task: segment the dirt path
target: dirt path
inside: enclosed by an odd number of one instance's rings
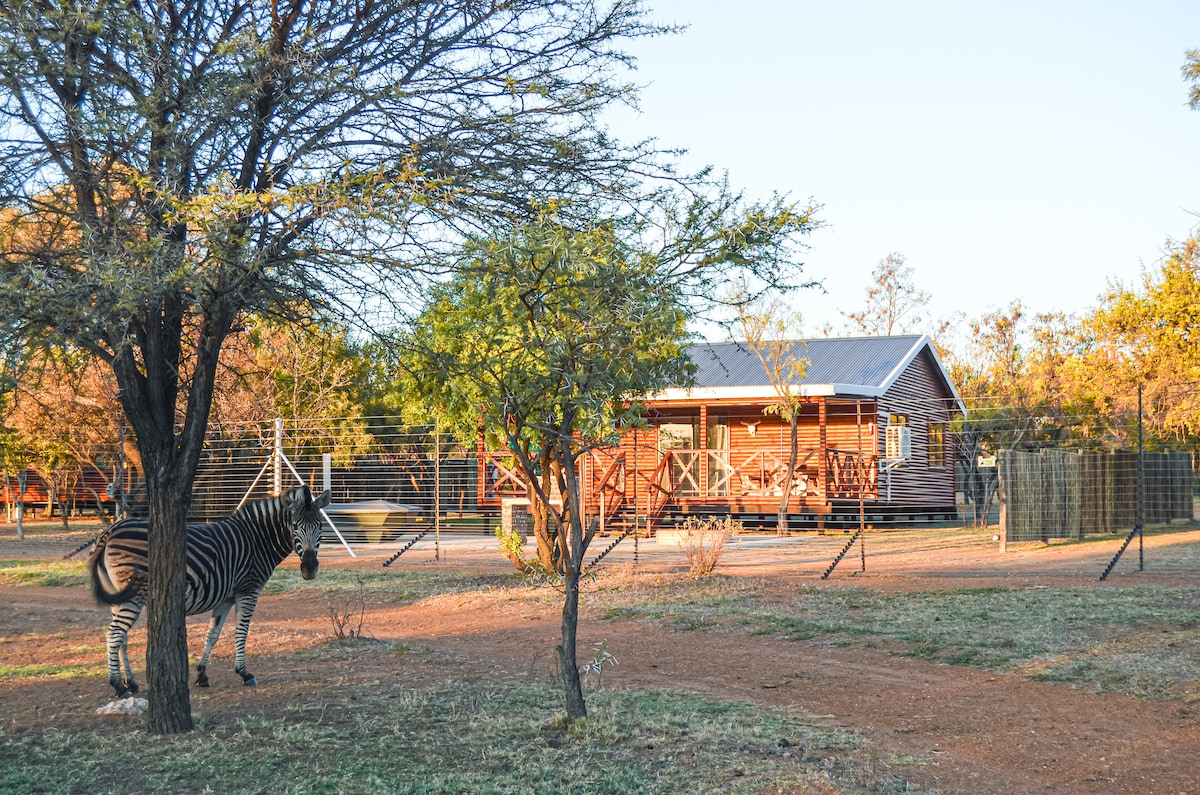
[[[903,644],[882,640],[851,648],[765,636],[673,630],[634,619],[606,620],[593,612],[584,617],[579,642],[581,654],[603,640],[619,662],[604,686],[678,688],[716,697],[799,708],[867,737],[878,767],[937,793],[1200,794],[1200,704],[1135,700],[899,655]],[[467,595],[448,595],[414,604],[376,607],[364,622],[373,637],[408,643],[416,652],[363,663],[378,668],[354,672],[365,681],[382,675],[424,682],[435,676],[545,677],[558,636],[558,616],[553,605]],[[959,549],[890,551],[878,543],[868,572],[854,578],[842,573],[840,582],[887,590],[943,588],[1000,584],[1019,588],[1047,584],[1107,587],[1147,583],[1200,587],[1200,533],[1153,541],[1147,571],[1100,585],[1096,576],[1113,552],[1110,546],[1086,545],[1012,553],[1000,559],[985,545],[970,543]],[[69,654],[89,640],[80,658],[94,657],[104,615],[73,589],[0,587],[0,598],[11,607],[0,628],[7,640],[1,662],[49,653]],[[287,698],[293,685],[313,673],[292,671],[269,656],[272,650],[317,643],[330,632],[325,604],[300,591],[263,599],[251,635],[251,653],[261,660],[262,679],[280,684],[259,689],[254,699]],[[32,716],[87,715],[99,699],[100,683],[86,679],[0,689],[0,720],[14,727]],[[770,577],[781,590],[812,586],[829,557],[818,539],[729,556],[727,573]],[[414,554],[397,567],[442,566],[504,570],[488,546],[451,551],[449,563]],[[646,548],[638,564],[644,571],[678,569],[681,561]],[[214,688],[201,705],[245,697],[232,688]],[[379,560],[365,556],[355,561],[331,559],[327,565],[379,566]],[[58,630],[50,642],[37,630],[53,620]]]
[[[632,688],[679,688],[721,698],[800,708],[870,738],[882,768],[939,793],[1184,793],[1200,792],[1200,732],[1196,705],[1139,701],[1122,696],[1089,694],[1074,688],[898,656],[899,646],[881,642],[867,648],[840,648],[768,637],[673,631],[631,619],[609,621],[592,617],[584,623],[579,640],[582,651],[603,640],[619,662],[607,685]],[[437,610],[425,604],[375,611],[366,618],[374,636],[453,654],[461,667],[491,677],[532,678],[546,675],[558,634],[557,617],[552,610],[472,603],[469,609]],[[293,620],[285,623],[318,631],[321,624]]]

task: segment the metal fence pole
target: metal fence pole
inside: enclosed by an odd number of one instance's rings
[[[1145,492],[1144,483],[1144,442],[1143,419],[1143,386],[1139,383],[1138,392],[1138,447],[1137,470],[1137,522],[1139,545],[1139,571],[1144,571],[1144,545],[1143,541],[1144,529]]]
[[[440,526],[441,504],[440,496],[442,487],[440,473],[440,420],[436,420],[434,434],[434,511],[435,551],[435,560],[441,560],[440,547]]]
[[[283,471],[283,423],[282,418],[276,418],[274,422],[275,431],[274,440],[273,463],[274,461],[273,482],[274,493],[278,494],[282,493]]]

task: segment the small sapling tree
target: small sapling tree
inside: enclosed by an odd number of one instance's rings
[[[577,463],[589,449],[614,443],[622,430],[640,422],[642,397],[666,386],[688,383],[692,367],[684,352],[690,296],[716,295],[711,283],[740,267],[753,266],[772,278],[781,271],[778,255],[789,236],[809,229],[811,214],[782,204],[737,213],[729,202],[691,204],[657,250],[641,244],[645,227],[612,222],[568,226],[551,212],[500,237],[473,240],[466,248],[460,274],[436,290],[412,331],[401,343],[412,393],[429,402],[443,423],[467,442],[482,428],[510,452],[530,494],[554,515],[556,564],[564,591],[559,664],[563,675],[568,721],[586,716],[576,652],[580,583],[586,551],[599,526],[585,517]],[[551,499],[554,485],[562,502]]]
[[[799,460],[798,429],[803,407],[808,401],[801,392],[799,386],[806,373],[808,361],[803,355],[805,344],[800,336],[800,316],[778,300],[746,303],[744,288],[738,291],[743,300],[737,301],[739,325],[746,345],[759,361],[774,393],[772,401],[763,409],[764,413],[776,415],[789,425],[789,450],[787,464],[779,483],[781,497],[777,514],[777,533],[782,536],[790,535],[788,519],[789,505],[796,479]]]

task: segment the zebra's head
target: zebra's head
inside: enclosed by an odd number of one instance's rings
[[[287,505],[289,524],[292,530],[294,549],[300,559],[300,568],[303,579],[315,579],[318,568],[318,551],[323,528],[323,518],[319,510],[330,504],[331,492],[327,489],[315,498],[308,487],[302,487],[287,494],[289,498]]]

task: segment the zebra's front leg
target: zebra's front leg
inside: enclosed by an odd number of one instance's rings
[[[251,619],[257,603],[258,593],[249,595],[240,596],[236,599],[238,622],[235,635],[236,646],[235,657],[235,671],[242,677],[244,686],[257,686],[257,679],[246,669],[245,656],[245,644]]]
[[[197,664],[197,676],[196,685],[200,687],[209,687],[209,680],[206,671],[211,652],[219,637],[225,620],[233,604],[231,601],[218,606],[211,614],[209,629],[204,650],[202,656]]]
[[[128,653],[128,632],[139,616],[142,606],[139,600],[118,605],[114,605],[111,610],[113,616],[107,635],[109,682],[114,688],[117,698],[124,698],[138,692],[138,687],[134,679]]]

